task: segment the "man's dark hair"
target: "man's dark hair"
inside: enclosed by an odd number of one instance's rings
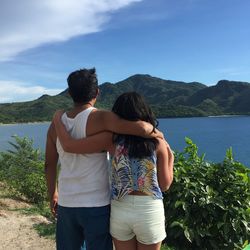
[[[75,71],[71,73],[70,74],[67,79],[68,84],[69,92],[72,98],[75,103],[86,103],[90,101],[94,98],[96,97],[98,88],[98,82],[95,68],[90,68],[92,69],[82,69]]]

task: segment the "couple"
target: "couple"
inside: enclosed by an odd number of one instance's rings
[[[161,133],[155,129],[157,124],[156,120],[141,96],[135,92],[125,93],[118,97],[111,111],[98,110],[93,107],[98,95],[98,84],[95,69],[83,69],[71,73],[68,78],[68,87],[69,93],[74,103],[74,107],[67,113],[56,112],[47,134],[45,169],[48,189],[52,213],[57,217],[57,224],[56,235],[57,249],[74,250],[82,249],[84,240],[88,250],[109,250],[113,248],[112,238],[115,245],[116,250],[156,250],[160,249],[161,241],[166,237],[164,211],[162,199],[162,192],[168,189],[172,182],[173,176],[173,155],[169,146],[161,137]],[[107,156],[108,151],[112,156],[112,167],[109,171]],[[57,166],[58,158],[61,165],[58,175],[58,188],[57,185]],[[111,197],[111,213],[110,210],[110,195]]]

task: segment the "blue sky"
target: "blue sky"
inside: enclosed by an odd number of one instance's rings
[[[66,78],[71,71],[86,67],[96,67],[100,84],[107,81],[114,83],[124,79],[134,74],[148,74],[165,79],[178,80],[189,82],[196,81],[209,85],[214,85],[221,79],[237,80],[250,82],[250,0],[120,0],[45,0],[41,1],[25,0],[20,1],[10,0],[0,0],[0,103],[32,100],[44,94],[56,95],[67,87]]]

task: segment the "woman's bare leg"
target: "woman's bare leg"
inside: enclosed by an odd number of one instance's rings
[[[143,244],[137,241],[137,250],[160,250],[161,246],[161,242],[154,244],[149,245]]]
[[[113,239],[114,244],[115,246],[115,250],[136,250],[137,244],[136,238],[135,237],[130,240],[126,241],[120,241],[114,238]]]

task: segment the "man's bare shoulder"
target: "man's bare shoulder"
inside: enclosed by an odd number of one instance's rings
[[[103,109],[98,109],[96,108],[92,110],[90,114],[90,116],[103,116],[103,115],[111,113],[111,111]]]
[[[110,111],[102,109],[94,109],[90,114],[88,118],[87,125],[87,135],[91,135],[107,130],[107,124],[109,119],[110,113],[111,115],[114,114]]]
[[[89,116],[89,120],[90,119],[96,122],[97,121],[103,120],[102,121],[104,120],[102,119],[106,119],[111,115],[113,115],[113,112],[103,109],[93,109]]]

